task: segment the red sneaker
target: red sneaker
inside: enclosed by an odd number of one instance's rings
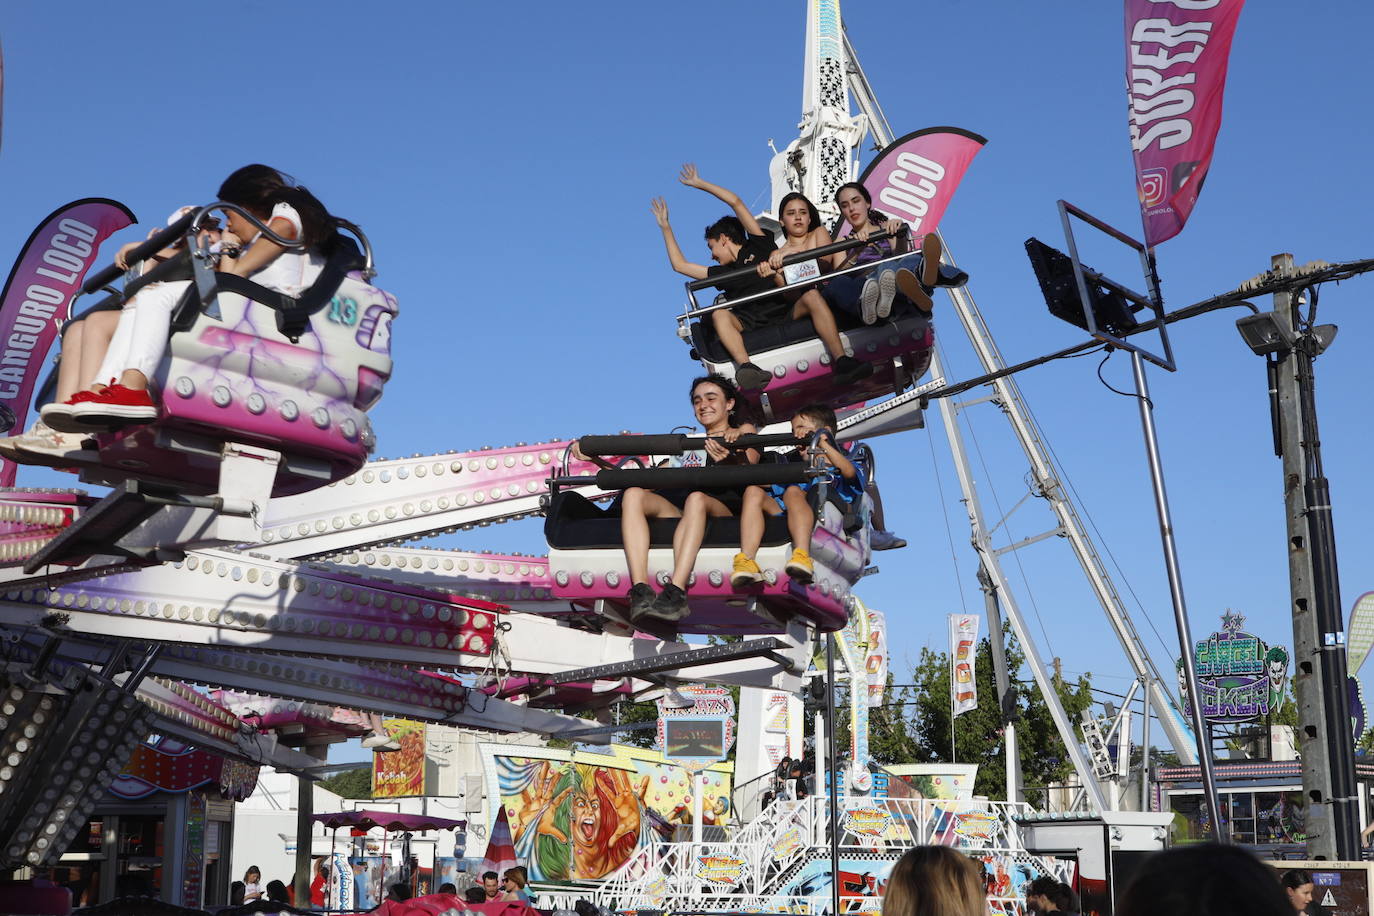
[[[71,412],[72,419],[84,429],[115,428],[127,425],[151,422],[158,417],[158,408],[147,391],[131,389],[114,383],[92,399],[73,405]]]
[[[77,433],[84,431],[84,427],[79,426],[72,419],[72,410],[78,404],[97,399],[101,395],[86,389],[78,392],[63,402],[55,402],[44,405],[40,408],[40,418],[51,428],[62,432]]]

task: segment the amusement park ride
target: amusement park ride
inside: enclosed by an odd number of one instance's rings
[[[791,549],[785,526],[772,522],[759,555],[764,581],[746,593],[731,590],[730,559],[740,541],[737,519],[713,520],[694,570],[690,615],[678,622],[629,618],[618,524],[604,504],[624,486],[707,486],[740,468],[662,470],[650,465],[685,447],[664,437],[602,437],[600,452],[619,466],[608,469],[573,455],[572,442],[561,440],[368,462],[375,440],[367,415],[392,372],[389,342],[398,302],[375,285],[370,244],[353,226],[359,245],[345,245],[315,287],[296,301],[215,272],[195,242],[147,277],[193,279],[158,376],[163,411],[155,422],[101,435],[76,467],[84,482],[112,488],[102,499],[78,490],[14,490],[0,494],[0,629],[6,640],[8,698],[0,708],[0,741],[12,761],[0,773],[0,867],[43,864],[60,851],[144,733],[122,722],[97,760],[79,764],[58,794],[38,791],[81,729],[119,718],[242,759],[303,772],[320,763],[310,755],[256,741],[261,721],[236,712],[281,698],[480,729],[573,738],[606,735],[612,703],[656,698],[678,683],[703,682],[799,692],[819,636],[845,628],[871,557],[869,509],[847,516],[822,496],[814,535],[816,575],[809,584],[791,580],[781,569]],[[921,428],[933,396],[953,451],[994,635],[1009,620],[1079,774],[1088,810],[1113,809],[1058,697],[1001,564],[1008,550],[1058,535],[1069,543],[1120,642],[1143,695],[1182,761],[1195,761],[1195,744],[1064,488],[1013,377],[995,377],[977,402],[997,406],[1025,451],[1035,489],[1055,514],[1054,527],[1009,548],[993,547],[956,416],[972,406],[948,398],[930,319],[913,310],[841,330],[847,347],[876,370],[862,381],[839,389],[808,321],[757,331],[747,347],[773,379],[749,398],[770,422],[825,394],[841,411],[842,441]],[[857,176],[857,152],[865,135],[885,147],[894,139],[840,24],[837,0],[809,3],[802,132],[771,164],[773,199],[800,189],[832,219],[834,191]],[[415,540],[543,514],[547,557],[411,547]],[[785,812],[778,807],[748,826],[761,851],[795,833],[807,848],[828,842],[824,798]],[[960,271],[947,257],[940,280],[986,374],[1006,368]],[[611,882],[623,899],[665,900],[695,891],[655,849]],[[711,308],[698,306],[690,283],[692,306],[678,320],[679,334],[707,369],[731,376],[734,368],[699,319]],[[968,842],[1017,855],[1018,778],[1012,772],[1008,805],[983,805],[994,824]],[[658,522],[652,532],[651,573],[662,582],[671,566],[672,522]],[[142,246],[144,255],[195,229],[220,202],[195,211]],[[762,899],[793,862],[774,860],[740,885]],[[757,466],[758,482],[786,482],[787,466]],[[682,639],[699,633],[742,637],[719,645]],[[117,278],[108,269],[85,284],[94,293]],[[39,719],[63,724],[23,738]],[[145,278],[109,294],[122,302]],[[330,320],[340,306],[357,320]]]

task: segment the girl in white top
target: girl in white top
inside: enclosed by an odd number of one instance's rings
[[[236,211],[228,211],[222,244],[225,249],[242,248],[236,258],[223,253],[218,268],[221,272],[249,278],[260,285],[294,297],[312,286],[325,264],[324,254],[335,236],[334,220],[318,199],[276,169],[256,163],[234,171],[219,188],[219,200],[241,206],[281,238],[305,243],[302,249],[289,249],[262,235],[254,224]],[[151,421],[157,417],[157,407],[148,393],[149,381],[165,354],[170,330],[171,313],[190,281],[181,281],[144,289],[135,296],[137,307],[128,317],[133,323],[127,348],[117,353],[112,345],[100,377],[117,377],[117,382],[72,408],[72,415],[80,426],[87,428]]]
[[[257,866],[250,866],[244,875],[244,903],[249,903],[262,897],[264,893],[261,883],[261,873]]]

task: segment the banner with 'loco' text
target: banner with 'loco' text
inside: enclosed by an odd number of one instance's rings
[[[1125,22],[1127,80],[1130,103],[1130,131],[1146,244],[1152,247],[1177,235],[1188,220],[1209,170],[1222,118],[1223,98],[1231,43],[1244,0],[1125,0]]]
[[[130,210],[116,201],[102,198],[89,198],[66,204],[47,217],[33,232],[12,269],[0,298],[0,434],[23,428],[32,395],[43,366],[44,359],[69,311],[71,303],[105,238],[137,221]],[[14,485],[17,466],[7,459],[0,462],[0,487]]]
[[[973,158],[986,144],[986,139],[974,133],[955,127],[933,127],[909,133],[886,147],[865,169],[859,181],[873,198],[873,207],[889,217],[907,222],[916,238],[935,231],[957,187]]]
[[[978,706],[975,668],[977,643],[980,620],[978,616],[963,614],[948,614],[951,658],[951,704],[954,717],[973,710]]]

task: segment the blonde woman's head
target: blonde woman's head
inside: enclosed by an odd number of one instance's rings
[[[908,851],[894,866],[884,895],[882,916],[987,916],[988,910],[980,867],[970,858],[951,848],[943,846],[921,846]]]

